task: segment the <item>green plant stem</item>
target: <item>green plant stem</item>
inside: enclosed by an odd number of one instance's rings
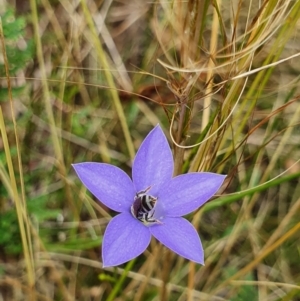
[[[128,273],[130,272],[134,265],[135,261],[135,259],[133,259],[127,264],[121,276],[114,286],[114,287],[110,294],[106,300],[107,301],[111,301],[115,300],[116,297],[118,293],[121,289],[124,282],[126,278]]]
[[[287,182],[300,177],[300,172],[299,172],[287,176],[274,179],[263,184],[234,194],[218,198],[218,199],[210,202],[205,205],[200,211],[207,212],[211,211],[219,207],[227,205],[234,202],[242,199],[243,197],[251,195],[258,192],[264,191],[270,188],[281,184],[282,183]]]

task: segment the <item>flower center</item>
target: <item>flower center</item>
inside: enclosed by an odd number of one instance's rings
[[[131,207],[131,212],[134,217],[146,225],[148,225],[156,223],[160,223],[161,222],[154,217],[155,209],[156,204],[158,199],[146,193],[152,187],[148,187],[147,189],[136,194],[133,205]]]

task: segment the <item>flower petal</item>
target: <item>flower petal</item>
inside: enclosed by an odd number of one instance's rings
[[[95,163],[88,162],[84,163],[72,164],[78,176],[87,189],[104,204],[111,209],[115,211],[120,212],[129,211],[134,199],[135,193],[134,187],[132,182],[129,176],[125,172],[118,168],[112,165],[101,163]]]
[[[138,256],[145,251],[150,242],[151,236],[149,229],[139,221],[132,217],[130,213],[124,212],[114,217],[109,223],[106,229],[103,239],[102,251],[103,263],[103,267],[115,266],[126,262]]]
[[[202,172],[204,173],[191,173],[177,176],[163,186],[157,196],[160,203],[163,206],[166,216],[176,217],[188,214],[201,206],[215,194],[221,186],[226,176],[224,175]]]
[[[144,190],[150,186],[152,187],[150,192],[153,196],[157,193],[161,185],[166,181],[171,179],[173,172],[173,158],[172,153],[167,140],[160,126],[158,124],[147,136],[142,143],[137,153],[133,163],[133,168],[132,172],[133,182],[135,186],[137,192]]]
[[[169,217],[164,218],[162,226],[159,224],[148,227],[153,236],[163,244],[170,249],[181,256],[188,259],[200,264],[204,265],[204,253],[202,245],[198,234],[193,226],[186,219],[179,217],[175,218]]]

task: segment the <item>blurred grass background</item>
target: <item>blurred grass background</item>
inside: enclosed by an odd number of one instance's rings
[[[0,300],[210,300],[252,301],[257,300],[300,300],[300,189],[299,185],[300,131],[299,79],[300,69],[300,1],[250,1],[198,0],[176,1],[49,0],[9,1],[1,0],[0,49],[0,286]],[[173,147],[176,173],[195,171],[211,171],[229,175],[219,193],[220,197],[208,203],[196,213],[188,217],[199,231],[205,251],[205,266],[196,265],[171,253],[153,240],[147,251],[135,260],[117,268],[102,269],[100,249],[104,229],[113,214],[87,193],[71,168],[71,163],[87,161],[106,162],[120,167],[130,174],[132,160],[141,141],[157,123],[161,124]]]

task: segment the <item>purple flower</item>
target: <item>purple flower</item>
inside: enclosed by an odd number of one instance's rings
[[[173,158],[168,142],[159,125],[150,132],[141,145],[133,162],[132,179],[119,168],[109,164],[88,162],[75,164],[73,166],[79,178],[90,192],[109,208],[120,213],[109,222],[103,238],[102,253],[104,267],[119,265],[132,259],[144,252],[148,246],[152,235],[168,248],[183,257],[204,265],[204,253],[199,236],[192,224],[180,216],[188,214],[200,207],[216,193],[222,184],[226,176],[207,172],[183,174],[173,178]]]

